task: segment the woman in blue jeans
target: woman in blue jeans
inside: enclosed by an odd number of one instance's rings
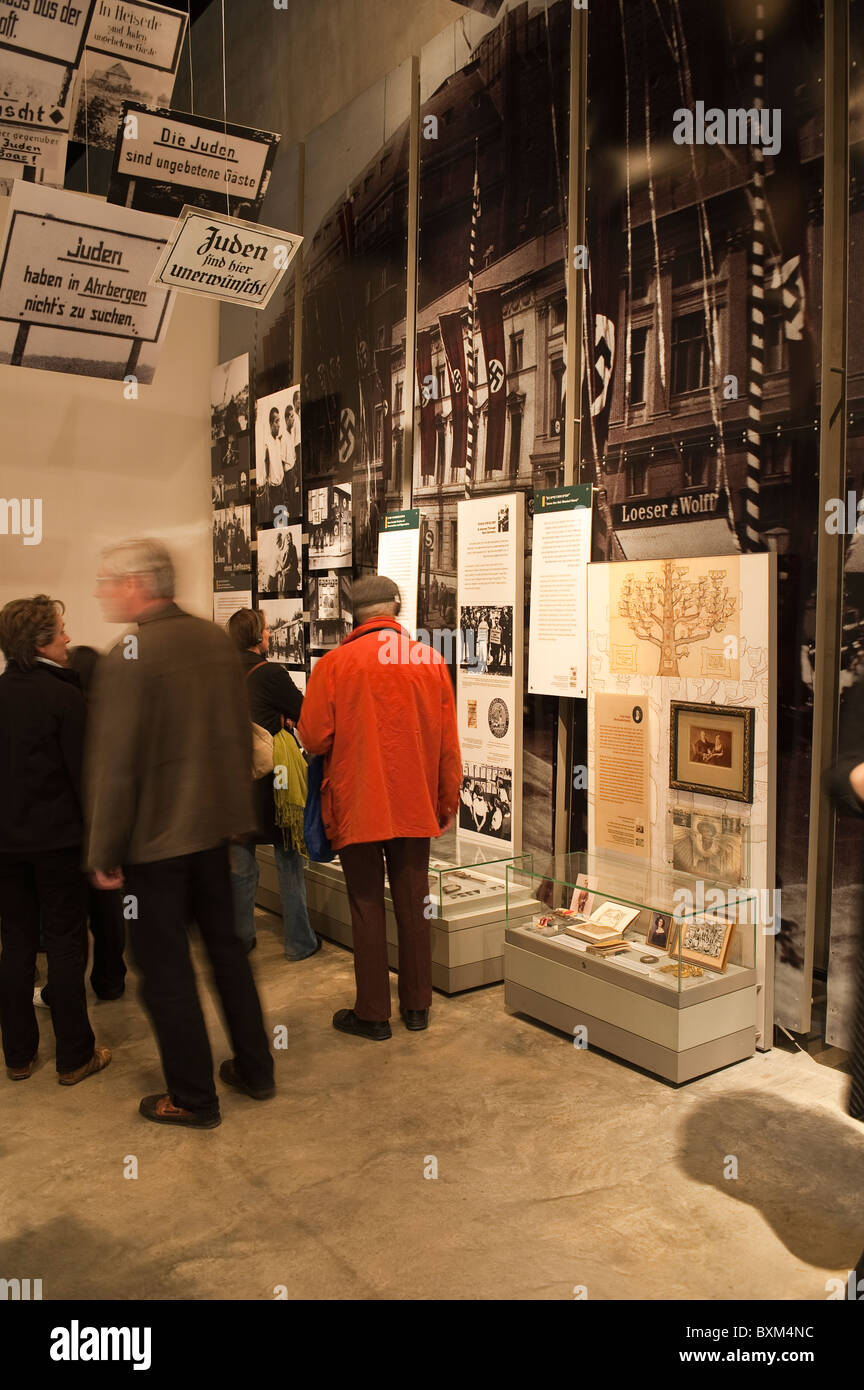
[[[285,957],[297,962],[312,955],[321,948],[321,941],[310,924],[307,910],[303,859],[295,850],[284,847],[282,830],[276,824],[271,774],[256,779],[254,788],[258,835],[248,842],[230,845],[231,880],[237,933],[250,952],[256,945],[254,912],[259,873],[255,850],[258,843],[271,843],[274,850],[283,913]],[[303,696],[283,666],[266,660],[270,636],[262,610],[240,609],[228,620],[227,631],[239,650],[247,682],[251,720],[275,736],[283,726],[293,726],[299,718]]]

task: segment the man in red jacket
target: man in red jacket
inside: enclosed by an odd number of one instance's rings
[[[426,1029],[431,998],[431,936],[425,910],[429,897],[428,870],[430,839],[448,828],[455,814],[461,782],[461,762],[452,684],[446,662],[430,647],[412,640],[395,618],[399,611],[399,590],[392,580],[380,576],[357,580],[353,590],[355,627],[339,648],[320,659],[310,678],[297,733],[308,752],[323,755],[322,818],[331,846],[339,853],[347,887],[353,926],[356,997],[355,1008],[338,1010],[332,1021],[336,1029],[377,1040],[390,1038],[390,990],[385,923],[384,878],[385,859],[398,928],[400,1012],[408,1029]]]

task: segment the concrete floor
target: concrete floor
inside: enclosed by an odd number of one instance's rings
[[[50,1018],[41,1011],[42,1059],[32,1079],[15,1085],[0,1075],[0,1277],[42,1278],[44,1299],[273,1299],[283,1285],[289,1299],[572,1299],[581,1287],[592,1300],[826,1299],[826,1279],[847,1274],[864,1246],[864,1127],[843,1115],[847,1078],[800,1052],[773,1051],[677,1090],[606,1055],[576,1050],[566,1037],[504,1011],[502,985],[434,1001],[430,1031],[412,1035],[395,1023],[392,1042],[373,1043],[340,1035],[329,1025],[333,1010],[353,1003],[352,957],[330,942],[310,961],[290,966],[282,960],[278,918],[261,912],[255,966],[268,1026],[287,1026],[288,1050],[276,1052],[278,1096],[267,1104],[224,1092],[222,1128],[201,1132],[158,1128],[138,1117],[138,1099],[163,1085],[154,1039],[131,987],[121,1002],[92,1004],[96,1038],[115,1049],[108,1071],[68,1091],[56,1085]],[[210,999],[205,1005],[217,1062],[229,1053]],[[131,1157],[137,1159],[138,1179],[124,1178]]]

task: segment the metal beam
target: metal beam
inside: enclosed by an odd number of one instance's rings
[[[585,272],[574,268],[574,248],[585,241],[585,176],[587,137],[587,11],[575,8],[571,14],[570,57],[568,191],[565,280],[567,295],[567,415],[561,426],[566,431],[564,443],[564,485],[581,480],[581,410],[583,370],[582,356]],[[573,701],[559,698],[558,705],[554,818],[554,848],[557,855],[570,850],[570,820],[572,800],[573,728]]]
[[[823,945],[830,926],[834,851],[834,810],[824,788],[824,773],[836,759],[844,560],[844,537],[826,532],[826,502],[845,496],[846,404],[848,321],[849,184],[849,0],[825,0],[825,83],[824,202],[819,485],[815,668],[804,965],[805,979],[812,979],[815,942]],[[809,1029],[810,1007],[808,1002],[802,1031]]]

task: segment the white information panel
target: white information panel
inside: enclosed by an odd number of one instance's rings
[[[378,551],[378,574],[392,580],[399,588],[401,603],[399,621],[412,636],[416,636],[417,610],[419,575],[419,547],[420,543],[419,510],[415,508],[386,514],[379,523]]]
[[[590,557],[592,492],[589,485],[577,485],[534,492],[534,503],[529,640],[529,670],[528,689],[530,693],[584,698],[587,693],[587,568]]]
[[[516,853],[521,847],[522,717],[524,552],[524,493],[485,496],[459,502],[457,594],[458,636],[457,712],[463,767],[458,823],[459,835],[490,847],[496,845]]]

